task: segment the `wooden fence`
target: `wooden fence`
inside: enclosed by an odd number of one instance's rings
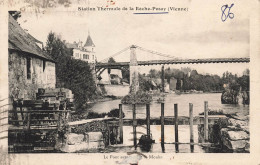
[[[193,112],[193,104],[189,102],[189,117],[181,117],[181,120],[184,120],[188,118],[188,122],[182,122],[186,125],[189,125],[190,138],[190,142],[188,143],[183,143],[179,142],[179,123],[180,119],[178,115],[178,104],[174,104],[174,117],[164,116],[164,103],[161,103],[161,114],[160,118],[161,132],[161,143],[163,151],[164,149],[164,144],[175,144],[175,148],[176,152],[179,152],[179,145],[182,144],[190,144],[191,153],[192,152],[194,152],[194,145],[210,145],[212,144],[208,142],[208,136],[209,138],[208,131],[209,120],[208,111],[209,111],[208,107],[208,103],[206,100],[204,103],[204,115],[202,116],[198,116],[194,117]],[[175,131],[174,135],[175,137],[175,142],[171,143],[165,143],[165,139],[164,138],[165,132],[164,128],[165,124],[165,118],[173,120],[172,124],[170,125],[174,125]],[[197,121],[196,119],[196,124],[203,124],[204,126],[204,141],[201,143],[194,143],[194,128],[193,130],[194,122],[194,118],[198,119]],[[132,121],[133,131],[133,144],[136,150],[137,146],[137,136],[136,127],[142,125],[142,119],[139,119],[139,123],[137,118],[136,117],[136,106],[134,103],[132,106],[133,117]],[[150,127],[151,123],[150,112],[150,106],[148,103],[146,106],[146,132],[149,139],[150,137],[151,132]],[[119,123],[120,133],[119,137],[122,143],[123,135],[123,126],[127,124],[123,122],[130,122],[128,121],[132,119],[122,119],[122,115],[120,115],[119,118]],[[218,116],[213,115],[215,116],[210,116],[211,125],[212,123],[220,118],[224,118],[226,116],[222,115],[216,115]],[[122,114],[122,106],[123,105],[119,104],[119,108],[120,112],[119,114]]]

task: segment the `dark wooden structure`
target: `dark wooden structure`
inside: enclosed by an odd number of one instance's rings
[[[70,119],[71,107],[69,109],[66,105],[66,98],[64,93],[55,94],[55,93],[44,94],[39,92],[37,95],[37,100],[17,100],[13,101],[13,110],[9,110],[9,116],[8,143],[9,153],[38,152],[53,152],[56,150],[55,146],[57,141],[62,137],[64,132],[67,131],[66,128],[67,123]]]

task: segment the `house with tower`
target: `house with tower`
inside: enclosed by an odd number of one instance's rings
[[[79,59],[85,61],[89,63],[95,64],[96,60],[95,47],[95,45],[89,33],[86,42],[85,41],[84,46],[82,41],[76,42],[75,41],[71,44],[72,43],[67,43],[66,46],[71,49],[73,50],[73,55],[71,56],[75,59]]]

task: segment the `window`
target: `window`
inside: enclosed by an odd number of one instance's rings
[[[27,79],[31,79],[31,58],[27,57],[26,60],[27,76]]]
[[[83,54],[83,59],[89,59],[89,55],[85,54]]]
[[[45,59],[44,61],[43,59],[43,73],[45,71],[46,63]]]

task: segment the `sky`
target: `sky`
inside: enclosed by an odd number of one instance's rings
[[[231,10],[234,15],[234,19],[228,19],[224,22],[221,21],[221,8],[223,4],[231,4],[232,1],[221,1],[208,3],[207,1],[201,0],[196,1],[186,0],[180,2],[173,0],[166,0],[163,4],[157,2],[145,0],[140,1],[134,0],[133,3],[123,0],[117,0],[115,5],[109,7],[155,7],[187,7],[189,12],[171,12],[168,14],[144,15],[137,15],[130,11],[88,11],[77,11],[77,7],[92,7],[101,6],[105,7],[106,4],[102,0],[95,3],[91,1],[81,4],[73,4],[70,8],[40,9],[35,15],[35,9],[26,8],[19,20],[20,25],[36,38],[45,43],[49,32],[52,31],[61,36],[66,42],[81,41],[85,42],[89,32],[97,48],[95,48],[98,61],[106,58],[133,44],[151,50],[179,58],[204,58],[249,57],[249,43],[250,39],[249,32],[249,15],[244,11],[248,11],[246,3],[240,2],[236,2]],[[189,67],[196,69],[201,73],[219,74],[220,75],[227,70],[240,75],[250,64],[206,64],[186,65]],[[137,50],[137,60],[167,59]],[[129,61],[130,51],[127,51],[116,57],[116,61]],[[147,72],[152,68],[159,69],[159,66],[140,67],[140,72]],[[175,68],[187,67],[185,65],[170,65],[170,67]]]

